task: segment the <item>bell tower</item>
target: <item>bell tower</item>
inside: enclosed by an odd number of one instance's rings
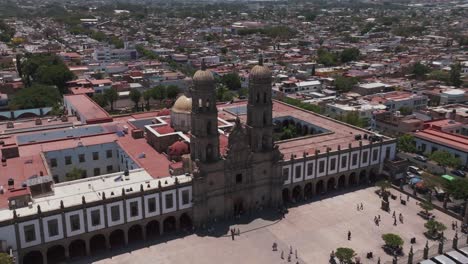
[[[263,58],[260,54],[259,64],[253,67],[249,76],[249,96],[247,108],[247,125],[249,133],[249,143],[253,152],[261,152],[273,150],[273,141],[272,110],[271,85],[272,79],[270,70],[263,65]]]
[[[193,88],[191,89],[192,101],[191,126],[191,140],[190,144],[191,154],[191,158],[193,161],[198,160],[202,162],[211,162],[219,159],[219,139],[217,121],[216,94],[215,81],[212,72],[206,69],[205,61],[202,61],[202,68],[194,74],[193,81]]]

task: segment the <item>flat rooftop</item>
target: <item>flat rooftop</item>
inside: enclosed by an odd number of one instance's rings
[[[414,133],[414,136],[418,138],[432,142],[437,144],[447,146],[459,150],[463,152],[468,152],[468,137],[460,135],[448,133],[432,129],[424,129],[426,130],[419,131]]]
[[[112,121],[112,117],[102,108],[96,103],[86,95],[82,94],[76,95],[65,95],[64,98],[69,104],[73,105],[73,108],[82,115],[85,116],[87,123],[90,123],[102,120]]]

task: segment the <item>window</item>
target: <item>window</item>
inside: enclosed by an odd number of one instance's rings
[[[167,194],[165,196],[165,202],[166,208],[172,208],[174,206],[173,201],[173,194],[171,193]]]
[[[373,151],[372,158],[373,161],[377,161],[378,157],[378,149],[374,149]]]
[[[332,171],[336,169],[336,158],[332,158],[331,160],[330,158],[330,170]]]
[[[25,225],[24,228],[24,233],[25,241],[27,242],[31,242],[36,240],[35,226],[32,224],[30,225]]]
[[[81,176],[82,178],[86,178],[87,176],[87,170],[82,170]]]
[[[100,168],[94,168],[94,176],[96,176],[100,175]]]
[[[78,214],[74,214],[76,215],[71,215],[70,218],[70,223],[71,231],[75,231],[80,229],[80,219]]]
[[[57,160],[54,158],[50,159],[51,168],[52,167],[57,167]]]
[[[313,163],[309,163],[307,166],[307,175],[312,175],[313,173],[314,164]]]
[[[133,201],[131,202],[130,203],[130,213],[131,217],[135,217],[138,216],[139,212],[138,203],[137,201]]]
[[[48,236],[51,237],[57,236],[59,234],[58,225],[58,220],[56,219],[52,219],[47,222],[48,230]]]
[[[358,158],[358,154],[356,153],[352,155],[352,166],[356,166],[357,164]]]
[[[364,151],[366,152],[363,152],[362,161],[363,163],[367,163],[368,161],[368,151]]]
[[[101,210],[98,209],[91,211],[91,225],[93,226],[97,226],[101,224],[100,211]]]
[[[93,154],[93,160],[99,160],[99,153],[97,152],[93,152],[92,156]]]
[[[295,178],[299,178],[302,177],[302,168],[301,166],[297,166],[296,168],[295,166]]]
[[[319,162],[319,173],[323,173],[325,170],[325,161],[323,160]]]
[[[111,207],[111,221],[114,222],[120,220],[120,210],[119,205],[115,205]]]
[[[85,155],[83,154],[79,154],[78,158],[79,156],[79,162],[81,163],[85,162]]]
[[[148,211],[151,213],[156,212],[157,208],[156,202],[156,198],[152,198],[148,199]]]
[[[283,168],[283,176],[284,180],[287,180],[289,176],[289,168]]]
[[[345,168],[347,165],[347,156],[342,156],[341,159],[341,168]]]
[[[72,156],[65,156],[65,165],[68,165],[72,164],[71,157]]]
[[[112,158],[112,150],[107,150],[106,153],[106,157],[108,158]]]
[[[391,151],[390,147],[386,147],[386,157],[385,155],[386,159],[389,159],[390,157],[390,149]],[[424,144],[424,148],[425,150],[425,146]]]
[[[189,190],[185,190],[183,191],[182,192],[182,204],[187,205],[185,204],[189,204],[190,200],[189,199]]]
[[[113,166],[112,165],[108,165],[106,168],[107,172],[109,173],[113,171]]]
[[[237,174],[236,177],[236,183],[238,184],[242,183],[242,174]]]

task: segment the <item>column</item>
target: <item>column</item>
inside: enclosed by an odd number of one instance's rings
[[[90,256],[91,255],[90,242],[91,241],[86,241],[85,239],[85,244],[86,256]]]
[[[128,244],[128,230],[123,230],[124,232],[124,241],[126,247]]]

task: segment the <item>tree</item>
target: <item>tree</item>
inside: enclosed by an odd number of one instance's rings
[[[391,187],[391,183],[387,180],[381,180],[375,183],[376,186],[381,188],[381,194],[385,193],[387,189]]]
[[[218,84],[216,89],[217,99],[218,101],[222,101],[224,100],[224,96],[228,91],[229,93],[229,89],[223,84]]]
[[[366,126],[367,122],[361,118],[360,117],[359,112],[355,111],[354,111],[346,113],[344,116],[341,116],[337,118],[337,119],[341,121],[354,126],[361,127],[361,128]]]
[[[397,146],[400,151],[413,153],[416,152],[416,144],[414,138],[414,136],[409,134],[406,134],[399,137],[398,136],[397,142]]]
[[[66,172],[66,177],[67,181],[71,181],[83,178],[83,177],[85,170],[75,167],[73,167],[67,174]]]
[[[384,241],[385,245],[395,250],[398,249],[403,246],[404,242],[402,238],[398,235],[392,233],[382,234],[382,238]]]
[[[130,92],[129,96],[131,100],[131,101],[135,103],[135,110],[138,111],[138,104],[141,98],[141,94],[139,90],[135,89],[132,89]]]
[[[461,164],[461,159],[457,158],[447,151],[443,150],[437,150],[432,153],[428,158],[436,162],[442,166],[446,171],[446,167],[458,168]]]
[[[108,105],[108,101],[104,94],[94,94],[92,98],[98,105],[102,107],[106,107]]]
[[[434,208],[433,204],[427,201],[422,201],[424,202],[419,203],[419,207],[420,205],[421,209],[423,209],[427,216],[430,213],[428,212],[434,209]]]
[[[109,102],[111,107],[111,111],[113,111],[114,102],[116,102],[117,101],[119,97],[118,93],[115,89],[111,88],[104,90],[104,96],[108,102]]]
[[[461,67],[460,63],[456,63],[458,64],[451,65],[450,75],[450,84],[454,86],[459,87],[463,82],[461,79]]]
[[[180,90],[178,86],[174,85],[171,85],[167,87],[167,97],[170,99],[175,99],[180,92]]]
[[[166,87],[161,85],[157,85],[159,86],[155,86],[151,91],[152,97],[155,101],[156,100],[160,101],[166,98]]]
[[[422,64],[419,62],[418,62],[413,65],[411,72],[413,74],[418,78],[423,78],[428,72],[429,74],[430,69],[426,66]]]
[[[342,62],[344,63],[356,60],[359,58],[360,54],[360,53],[359,49],[355,48],[348,48],[343,50],[340,56]]]
[[[238,73],[234,72],[233,73],[229,73],[222,76],[221,78],[221,82],[226,85],[227,88],[231,90],[239,90],[241,87],[241,81],[239,76]]]
[[[442,223],[434,220],[430,220],[426,222],[424,226],[428,229],[428,235],[432,237],[438,237],[440,232],[446,230],[446,226]]]
[[[317,51],[318,57],[317,62],[320,64],[322,64],[328,67],[329,66],[333,66],[337,65],[338,59],[337,55],[334,53],[329,52],[322,48],[321,48]]]
[[[428,78],[432,80],[437,80],[443,82],[447,84],[449,84],[450,75],[448,72],[440,70],[435,70],[430,73],[429,72]]]
[[[343,93],[345,92],[349,92],[353,87],[358,82],[356,78],[352,78],[341,76],[336,76],[335,79],[335,85],[337,90]]]
[[[61,97],[59,91],[55,87],[43,85],[35,84],[33,86],[21,89],[10,102],[11,109],[24,109],[44,107],[51,107],[57,104],[61,101]]]
[[[246,88],[241,88],[238,92],[239,97],[247,97],[248,95],[248,89]]]
[[[413,113],[413,109],[410,107],[403,106],[399,108],[398,111],[400,111],[401,114],[405,116],[408,115],[412,114]]]
[[[14,262],[12,258],[12,257],[8,256],[10,255],[6,253],[1,252],[3,253],[0,253],[0,264],[14,264]]]
[[[145,90],[143,93],[143,99],[145,100],[146,104],[146,106],[145,107],[148,112],[150,109],[150,100],[152,96],[152,91],[150,90]]]
[[[336,249],[335,255],[339,260],[341,264],[352,264],[353,262],[353,257],[357,255],[356,254],[354,250],[350,248],[341,248],[341,247]]]

